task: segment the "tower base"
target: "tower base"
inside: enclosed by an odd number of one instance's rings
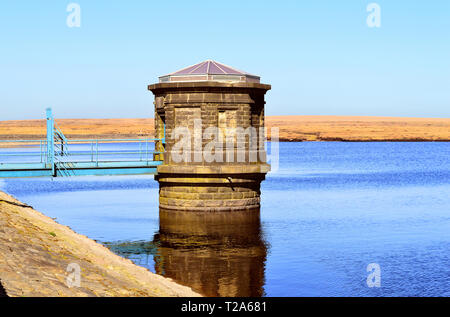
[[[260,184],[265,179],[265,175],[270,169],[269,164],[254,164],[251,165],[196,166],[166,165],[158,166],[158,175],[154,177],[159,183],[160,188],[159,195],[160,207],[169,210],[214,212],[217,211],[239,211],[260,208]]]

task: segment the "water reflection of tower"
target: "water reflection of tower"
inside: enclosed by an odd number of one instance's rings
[[[191,287],[195,290],[207,296],[263,296],[264,273],[267,248],[261,236],[261,226],[259,209],[247,211],[206,213],[202,212],[183,212],[160,209],[160,231],[154,238],[155,245],[158,245],[158,251],[155,257],[155,271],[180,283]]]
[[[159,183],[159,202],[161,208],[185,211],[235,211],[260,207],[260,185],[270,168],[266,161],[266,152],[264,144],[265,94],[271,89],[270,85],[260,83],[260,77],[243,72],[212,60],[209,60],[158,78],[160,82],[147,87],[155,96],[155,135],[157,139],[155,143],[155,160],[163,160],[163,164],[158,166],[155,178]]]

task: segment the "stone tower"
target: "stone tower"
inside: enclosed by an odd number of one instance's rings
[[[169,210],[200,211],[220,211],[247,210],[260,207],[260,184],[271,167],[266,162],[266,154],[264,146],[264,95],[272,86],[260,83],[260,78],[214,61],[209,60],[183,69],[174,73],[159,78],[159,83],[147,86],[155,96],[155,137],[166,141],[156,143],[156,151],[165,153],[156,155],[155,159],[163,159],[164,163],[158,167],[158,174],[156,178],[160,187],[160,207]]]
[[[157,252],[153,252],[156,272],[181,284],[190,286],[194,290],[206,296],[235,297],[260,297],[264,295],[265,266],[267,255],[267,245],[261,233],[260,210],[215,212],[167,211],[161,209],[159,216],[159,231],[150,245],[157,246]]]

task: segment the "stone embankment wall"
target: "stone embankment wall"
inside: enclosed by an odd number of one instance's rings
[[[69,228],[59,224],[25,204],[0,191],[0,296],[73,296],[199,296],[195,292],[168,279],[150,272],[145,268],[137,266],[130,261],[115,254],[103,246],[88,238],[74,232]],[[73,263],[81,269],[79,286],[73,284],[76,280],[72,274],[76,271],[67,271],[68,266]]]

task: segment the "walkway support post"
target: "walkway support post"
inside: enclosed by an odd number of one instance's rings
[[[55,164],[54,137],[54,119],[52,113],[52,109],[47,107],[46,111],[47,131],[47,168],[51,168],[52,170],[52,176],[55,177]]]

